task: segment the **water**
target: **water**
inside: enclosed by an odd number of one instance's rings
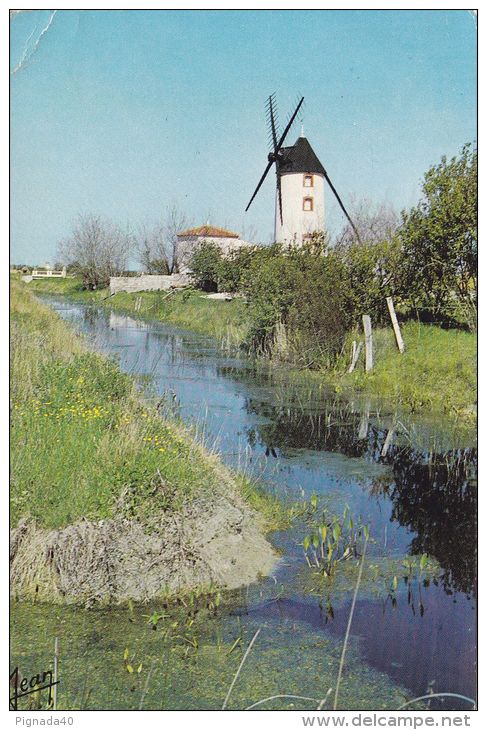
[[[414,418],[393,412],[385,402],[335,396],[316,379],[224,354],[210,338],[158,323],[145,323],[119,314],[82,305],[50,301],[63,318],[85,333],[98,349],[118,356],[121,368],[136,375],[151,375],[152,396],[196,427],[227,464],[258,477],[269,490],[291,500],[308,499],[314,494],[336,512],[348,504],[354,517],[371,525],[370,559],[384,567],[384,557],[399,567],[405,556],[427,553],[439,562],[435,575],[408,587],[401,579],[395,602],[372,580],[364,580],[355,612],[340,704],[343,709],[397,708],[407,698],[433,692],[451,692],[476,697],[475,545],[476,541],[476,452],[473,437],[431,417]],[[243,679],[232,698],[235,707],[244,707],[270,694],[287,693],[321,697],[334,680],[351,602],[352,580],[336,587],[330,608],[322,584],[318,584],[305,564],[301,544],[306,527],[298,520],[293,528],[270,536],[282,555],[273,576],[233,595],[224,611],[198,626],[199,647],[189,664],[176,652],[162,658],[157,635],[147,630],[144,608],[129,621],[126,610],[96,611],[20,605],[13,611],[15,652],[20,664],[32,665],[50,656],[51,637],[62,634],[74,654],[79,653],[85,681],[68,661],[65,665],[65,690],[72,705],[85,702],[90,707],[137,708],[142,696],[144,708],[218,709],[242,654],[227,652],[239,635],[244,646],[258,627],[262,630]],[[153,664],[147,692],[125,671],[121,658],[128,641],[137,646],[143,678]],[[433,709],[469,709],[464,701],[452,699],[430,702]],[[264,707],[292,708],[292,700],[277,700]],[[388,431],[394,430],[388,449],[383,448]],[[294,708],[314,706],[297,700]],[[175,681],[184,672],[188,682]]]

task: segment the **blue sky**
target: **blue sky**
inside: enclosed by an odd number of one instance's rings
[[[23,12],[11,21],[11,70],[20,62],[28,40],[27,64],[11,76],[11,246],[13,263],[53,261],[59,240],[68,235],[73,221],[79,212],[95,212],[132,226],[162,217],[166,206],[176,204],[197,224],[211,222],[240,232],[255,225],[260,240],[267,243],[272,235],[274,210],[274,175],[270,175],[247,214],[244,210],[266,163],[267,143],[264,106],[267,95],[275,90],[282,122],[298,95],[305,95],[304,132],[344,200],[366,197],[376,203],[388,202],[400,209],[417,203],[424,171],[444,155],[453,156],[465,142],[476,139],[476,26],[469,11],[248,11],[58,11],[29,60],[36,39],[49,20],[50,11]],[[327,225],[334,232],[344,220],[331,195],[327,193]],[[290,141],[300,134],[298,123]]]

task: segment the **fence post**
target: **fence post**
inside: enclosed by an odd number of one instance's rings
[[[352,373],[354,370],[361,352],[362,346],[362,342],[359,342],[358,347],[357,345],[355,340],[353,341],[352,360],[348,370],[348,373]]]
[[[369,315],[363,315],[363,325],[365,337],[365,369],[368,373],[373,367],[373,351],[372,334],[372,330],[371,319]]]
[[[401,354],[404,352],[405,347],[403,339],[401,333],[394,306],[393,302],[392,297],[387,297],[386,299],[395,335],[398,348]]]

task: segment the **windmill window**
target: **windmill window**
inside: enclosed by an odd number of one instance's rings
[[[304,175],[303,184],[304,187],[313,187],[313,175]]]
[[[303,211],[313,211],[313,198],[309,197],[305,197],[304,199],[303,197]]]

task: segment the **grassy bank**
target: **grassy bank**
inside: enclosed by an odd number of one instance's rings
[[[242,299],[235,299],[229,302],[225,302],[206,299],[200,291],[193,290],[177,291],[168,295],[168,292],[140,292],[133,294],[122,292],[110,297],[108,290],[89,292],[82,289],[80,280],[75,278],[46,280],[35,280],[28,285],[30,290],[36,293],[64,296],[73,300],[99,304],[143,318],[158,320],[214,337],[229,346],[238,347],[244,341],[247,331],[246,306]]]
[[[366,375],[364,371],[363,352],[354,374],[347,374],[350,357],[349,352],[352,339],[361,340],[363,334],[350,335],[343,355],[334,371],[324,370],[318,373],[337,391],[356,391],[385,398],[390,402],[414,412],[429,410],[472,421],[475,417],[473,405],[476,401],[476,362],[477,340],[476,334],[455,330],[445,330],[440,327],[409,321],[401,326],[406,348],[403,356],[398,352],[392,328],[374,330],[374,370]],[[31,290],[100,304],[145,318],[159,320],[216,337],[226,345],[239,346],[245,341],[248,325],[246,317],[247,308],[243,301],[237,299],[227,302],[203,299],[199,292],[178,292],[169,296],[163,292],[143,292],[136,294],[121,293],[109,298],[107,292],[83,292],[78,279],[31,282]]]
[[[155,552],[164,560],[166,552],[172,566],[163,568],[175,572],[176,557],[182,562],[183,578],[173,574],[173,585],[187,583],[193,586],[199,582],[198,563],[205,566],[200,578],[210,584],[213,575],[224,575],[227,568],[233,572],[228,583],[237,582],[239,570],[252,579],[245,562],[252,563],[253,550],[272,553],[262,534],[263,529],[279,523],[286,511],[242,476],[234,476],[178,422],[165,419],[144,403],[131,378],[120,371],[114,362],[86,349],[85,343],[66,326],[53,311],[39,303],[22,285],[14,283],[11,289],[11,527],[26,521],[33,526],[29,534],[31,552],[36,546],[41,555],[62,552],[68,543],[78,556],[88,549],[88,562],[94,559],[92,546],[102,540],[104,552],[113,560],[112,552],[123,553],[122,562],[134,552],[129,540],[150,540],[145,555],[139,556],[142,564]],[[32,554],[32,567],[13,570],[23,587],[38,585],[38,573],[48,569]],[[239,569],[231,553],[239,549],[244,560]],[[56,576],[50,575],[42,580],[46,593]],[[244,536],[240,546],[232,543],[233,533]],[[114,549],[104,543],[115,537],[121,541]],[[128,525],[141,526],[138,534],[128,532]],[[223,540],[222,554],[219,558],[214,547]],[[24,533],[18,527],[14,541],[21,540]],[[209,525],[215,532],[204,537]],[[254,564],[254,577],[262,569]]]
[[[61,527],[79,518],[102,519],[110,516],[122,489],[130,491],[134,500],[133,509],[138,512],[157,507],[162,509],[175,508],[198,492],[210,490],[217,475],[215,461],[185,435],[177,425],[161,419],[138,400],[132,380],[118,370],[114,363],[97,354],[85,351],[82,342],[49,310],[15,287],[12,292],[12,336],[13,348],[12,371],[12,518],[15,524],[19,517],[27,513],[47,527]],[[152,494],[154,477],[159,472],[171,488]]]
[[[364,373],[363,354],[354,373],[344,375],[350,360],[341,362],[343,370],[336,372],[334,380],[336,389],[348,388],[384,397],[414,412],[429,410],[471,420],[475,419],[476,387],[476,366],[477,338],[475,334],[458,330],[444,330],[439,327],[410,321],[401,326],[406,348],[402,356],[398,351],[392,328],[374,331],[374,369],[368,374]]]

